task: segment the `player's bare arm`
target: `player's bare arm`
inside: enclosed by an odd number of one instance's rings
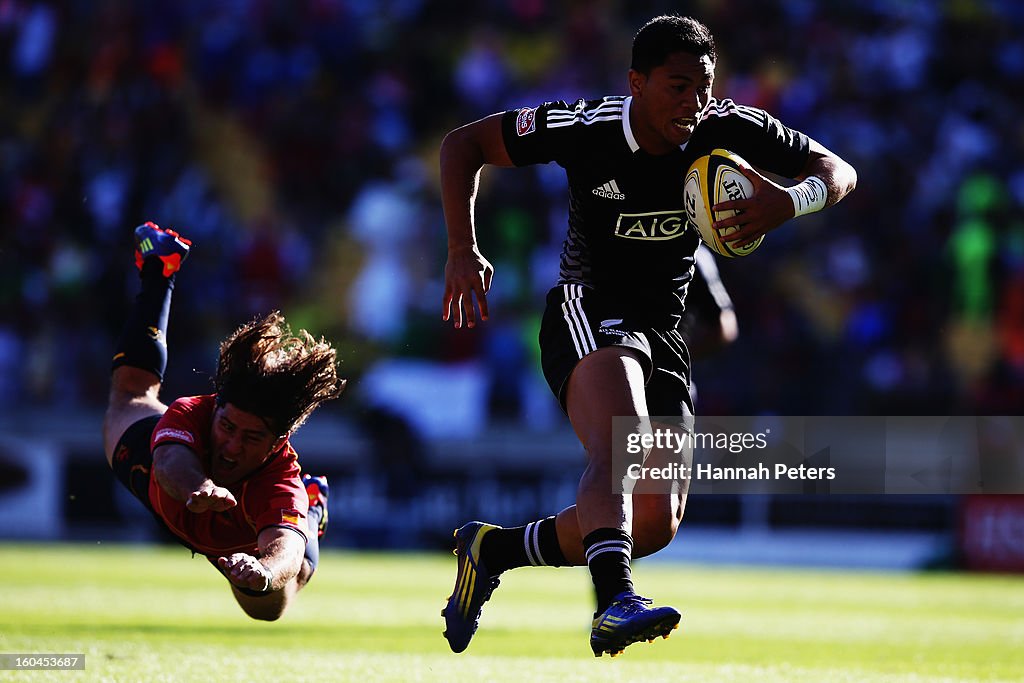
[[[729,235],[729,242],[741,246],[751,243],[768,232],[778,227],[796,215],[796,208],[790,191],[765,177],[752,168],[746,167],[743,172],[753,185],[753,194],[751,198],[721,202],[713,207],[713,211],[735,210],[741,213],[714,222],[714,227],[719,231],[735,226],[739,229]],[[857,179],[856,171],[851,165],[816,141],[810,138],[808,160],[797,179],[803,181],[812,176],[824,183],[824,203],[817,210],[834,205],[855,188]]]
[[[301,567],[305,545],[305,540],[293,530],[275,527],[271,527],[261,532],[259,536],[259,558],[243,553],[236,553],[229,556],[218,558],[218,564],[224,571],[228,579],[236,586],[256,591],[279,591],[295,578]]]
[[[821,179],[825,184],[827,191],[825,207],[833,206],[856,187],[857,179],[857,172],[850,164],[813,139],[810,139],[810,152],[807,164],[798,179],[803,180],[813,175]]]
[[[443,141],[440,152],[442,199],[448,236],[448,257],[445,270],[442,320],[454,319],[454,328],[462,328],[464,319],[467,327],[476,327],[474,296],[479,307],[481,320],[488,320],[486,294],[490,288],[494,268],[480,252],[476,241],[474,217],[474,208],[481,167],[486,164],[508,167],[513,165],[504,144],[501,128],[501,114],[495,114],[452,131]]]
[[[198,513],[209,511],[220,512],[234,507],[237,503],[233,495],[228,489],[218,486],[205,475],[197,454],[186,446],[179,444],[165,444],[157,447],[153,453],[153,467],[152,474],[163,489],[176,500],[183,501],[191,512]]]

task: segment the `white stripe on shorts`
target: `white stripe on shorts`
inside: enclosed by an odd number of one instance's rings
[[[597,348],[591,329],[582,308],[582,286],[577,284],[573,285],[566,284],[562,286],[564,300],[562,306],[563,316],[567,323],[578,357],[582,359],[586,355],[596,350]]]

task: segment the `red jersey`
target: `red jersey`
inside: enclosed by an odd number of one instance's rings
[[[307,538],[308,495],[302,485],[296,452],[287,440],[259,469],[241,481],[226,487],[232,492],[238,504],[227,511],[194,513],[187,509],[184,502],[175,500],[160,486],[155,477],[150,478],[149,499],[153,508],[170,530],[197,551],[209,556],[224,556],[239,552],[257,555],[259,532],[270,527],[290,528]],[[215,404],[215,395],[204,395],[177,399],[155,426],[151,440],[151,450],[162,444],[177,443],[184,445],[196,453],[207,471],[210,455],[209,444]]]

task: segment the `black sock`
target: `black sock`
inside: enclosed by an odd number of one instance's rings
[[[486,534],[481,543],[481,554],[485,559],[485,564],[489,572],[496,574],[512,568],[524,566],[567,566],[568,563],[559,545],[556,528],[556,518],[552,516],[520,527],[494,529]]]
[[[625,591],[633,592],[630,567],[631,554],[633,542],[630,535],[619,529],[601,528],[590,533],[582,540],[597,598],[597,614],[605,611],[615,596]]]
[[[321,517],[323,513],[323,509],[320,505],[310,506],[307,515],[307,522],[308,528],[307,541],[304,556],[308,562],[312,571],[315,571],[318,565],[319,555],[319,546],[318,529]]]
[[[140,274],[141,288],[120,336],[112,362],[112,370],[121,366],[131,366],[152,372],[162,381],[167,362],[166,333],[175,275],[164,277],[162,273],[163,264],[159,259],[149,258],[144,261]]]

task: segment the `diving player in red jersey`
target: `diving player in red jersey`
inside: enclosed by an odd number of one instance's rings
[[[336,351],[326,341],[313,339],[305,330],[294,335],[277,311],[242,326],[221,343],[213,394],[181,398],[167,406],[158,399],[167,359],[166,332],[175,277],[192,244],[174,231],[148,223],[135,228],[136,264],[140,271],[141,289],[118,343],[113,365],[110,396],[103,428],[106,457],[117,477],[182,544],[205,556],[229,581],[234,597],[248,616],[262,620],[277,620],[315,571],[319,557],[318,541],[327,526],[327,478],[303,475],[289,437],[321,403],[339,396],[346,382],[337,375]]]
[[[443,611],[448,642],[454,652],[464,651],[476,631],[482,608],[506,570],[529,565],[588,565],[598,599],[589,642],[595,655],[616,654],[634,642],[668,635],[682,616],[672,607],[653,607],[633,590],[630,559],[658,552],[674,539],[686,503],[686,481],[663,493],[631,494],[615,490],[621,474],[613,465],[613,417],[643,420],[653,415],[668,418],[676,431],[693,433],[689,354],[678,328],[700,238],[687,221],[683,198],[684,175],[698,157],[720,147],[736,153],[757,168],[799,181],[784,188],[752,168],[743,169],[755,189],[752,198],[720,203],[715,211],[736,210],[738,214],[715,222],[716,229],[739,228],[729,237],[742,247],[794,217],[834,205],[856,186],[856,172],[848,163],[803,133],[788,127],[764,110],[711,96],[717,58],[714,39],[707,27],[692,18],[672,15],[653,18],[635,34],[628,77],[629,95],[545,103],[494,114],[448,133],[440,149],[442,198],[449,238],[442,317],[458,328],[488,319],[487,298],[494,270],[477,246],[474,209],[479,173],[484,164],[506,167],[555,162],[565,169],[569,188],[568,226],[556,286],[549,292],[540,334],[542,372],[585,448],[588,463],[579,483],[576,504],[551,517],[512,529],[473,521],[456,531],[457,577],[455,587]]]

